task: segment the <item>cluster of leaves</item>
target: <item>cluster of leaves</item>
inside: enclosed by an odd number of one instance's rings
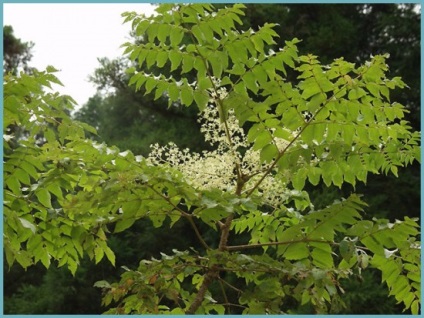
[[[134,91],[128,84],[129,76],[124,72],[129,63],[127,58],[122,57],[116,60],[99,59],[99,67],[95,70],[94,75],[90,77],[90,81],[97,86],[98,91],[95,96],[91,97],[85,105],[73,114],[75,119],[88,123],[97,129],[98,135],[91,137],[100,142],[104,141],[108,144],[117,146],[121,149],[129,149],[136,154],[148,155],[150,151],[150,145],[156,142],[165,143],[171,140],[177,141],[180,145],[194,149],[200,149],[203,144],[203,139],[196,124],[196,110],[174,104],[172,108],[168,108],[166,98],[155,99],[150,95],[144,95],[143,91]],[[171,120],[173,125],[168,125]]]
[[[57,71],[52,67],[48,67],[46,71],[40,72],[34,70],[32,75],[22,73],[18,78],[9,74],[5,75],[4,94],[4,182],[5,186],[4,199],[4,245],[6,258],[10,266],[16,261],[25,268],[37,262],[42,262],[44,266],[49,267],[52,258],[58,260],[60,266],[67,264],[71,272],[75,273],[84,250],[92,255],[98,254],[100,250],[105,251],[113,261],[113,254],[106,244],[104,234],[101,230],[92,233],[88,232],[88,228],[94,228],[92,224],[76,220],[64,211],[69,192],[75,191],[80,179],[83,175],[79,173],[89,157],[82,158],[74,147],[85,137],[84,130],[95,132],[95,130],[87,125],[70,120],[69,112],[74,102],[70,97],[52,93],[45,93],[45,88],[51,88],[51,83],[62,84],[53,74]]]
[[[173,224],[184,220],[191,225],[203,249],[177,251],[160,259],[142,260],[137,270],[126,269],[119,283],[98,282],[96,286],[105,288],[104,305],[119,303],[107,313],[228,313],[238,308],[244,313],[289,313],[288,298],[302,304],[311,303],[319,313],[328,312],[338,301],[343,289],[339,281],[371,266],[380,269],[392,295],[415,315],[419,312],[420,286],[420,243],[416,240],[419,234],[417,221],[406,217],[404,221],[368,220],[362,214],[364,203],[356,194],[317,211],[299,195],[308,180],[314,186],[322,179],[326,185],[365,182],[369,173],[397,173],[398,168],[419,159],[419,134],[411,131],[403,117],[405,110],[402,105],[390,101],[390,90],[406,86],[400,78],[387,79],[385,56],[379,55],[359,67],[340,59],[323,66],[314,55],[298,56],[296,38],[277,52],[268,49],[277,36],[271,24],[266,24],[256,32],[238,30],[244,5],[236,5],[215,11],[213,6],[205,4],[182,5],[164,4],[158,7],[156,15],[148,18],[132,13],[123,14],[138,36],[147,37],[143,44],[125,43],[126,53],[140,65],[145,65],[150,72],[129,70],[133,74],[130,83],[159,98],[166,96],[170,103],[179,102],[187,106],[195,103],[200,110],[212,108],[217,110],[217,120],[223,127],[228,150],[234,160],[227,168],[234,173],[234,184],[226,190],[220,188],[204,189],[193,186],[182,172],[168,164],[156,165],[142,157],[86,139],[84,132],[96,133],[90,126],[70,120],[66,111],[73,101],[66,97],[44,92],[42,87],[58,81],[53,75],[54,69],[18,77],[6,75],[4,88],[5,122],[5,168],[4,237],[6,257],[9,265],[16,261],[24,267],[39,262],[48,267],[53,259],[75,272],[82,255],[86,254],[97,263],[105,257],[114,264],[114,253],[107,244],[107,233],[124,231],[140,218],[148,218],[155,227],[162,227],[166,218]],[[246,143],[260,154],[258,165],[249,172],[242,170],[239,159],[246,153],[233,139],[229,126],[232,115],[246,132]],[[263,202],[264,180],[271,176],[289,189],[295,204],[268,205]],[[218,240],[213,245],[206,242],[199,228],[198,223],[207,224],[218,232]],[[237,235],[244,232],[250,237],[244,245],[230,245],[230,233]],[[181,77],[165,76],[159,71],[167,65]],[[296,75],[300,82],[294,85],[285,80],[288,73]],[[191,81],[184,75],[191,70],[196,70],[196,81]],[[243,281],[243,289],[232,286],[231,280]],[[182,37],[187,37],[191,40],[181,46]],[[221,286],[216,293],[214,284]]]
[[[146,35],[147,43],[139,45],[126,44],[130,58],[147,67],[164,68],[168,62],[172,70],[180,69],[181,78],[167,77],[160,73],[136,72],[129,82],[138,89],[144,85],[146,91],[154,93],[156,98],[166,93],[170,102],[179,101],[189,107],[194,101],[201,111],[211,104],[220,111],[221,121],[227,121],[229,111],[233,110],[241,126],[249,121],[247,136],[254,149],[260,150],[262,163],[269,164],[263,175],[272,171],[286,178],[295,190],[303,190],[306,180],[315,185],[322,179],[326,185],[341,186],[345,181],[355,186],[357,181],[366,181],[367,173],[390,172],[396,175],[399,166],[413,162],[415,158],[419,158],[418,133],[411,133],[407,122],[403,119],[405,110],[402,105],[390,101],[389,90],[406,87],[400,78],[387,79],[386,74],[385,55],[376,56],[360,68],[339,58],[329,65],[322,66],[315,55],[297,56],[296,41],[286,42],[286,46],[278,52],[266,51],[266,46],[274,43],[275,33],[271,24],[266,24],[256,32],[238,32],[235,26],[240,20],[242,6],[235,6],[214,12],[210,5],[188,6],[169,6],[160,6],[157,16],[148,19],[129,13],[125,20],[132,21],[134,30],[140,36]],[[408,308],[417,295],[413,292],[419,289],[414,277],[406,295],[398,295],[398,301],[404,301]],[[334,241],[334,232],[340,225],[329,222],[318,235],[321,239],[329,235],[328,241]],[[285,81],[286,67],[296,71],[300,82],[295,86]],[[294,259],[308,258],[306,244],[302,247],[292,244],[290,250],[304,255],[296,255]],[[191,83],[183,76],[192,69],[196,69],[197,79]],[[292,235],[302,235],[298,228],[293,226],[289,241],[297,240]],[[273,237],[265,237],[260,242],[286,241]],[[287,147],[280,149],[276,139],[285,139]],[[285,233],[275,225],[270,227],[272,233]],[[191,43],[180,45],[184,36],[191,37]],[[408,235],[418,235],[416,222]],[[349,207],[337,206],[338,213],[349,211]],[[253,195],[258,184],[247,191],[246,196]],[[327,259],[331,259],[331,246],[327,244]],[[255,233],[267,233],[256,224]],[[355,263],[367,266],[360,252],[360,261]],[[325,268],[331,268],[333,263],[326,263]],[[355,239],[361,242],[360,238],[357,230]],[[359,221],[352,218],[351,226]],[[216,221],[220,221],[223,215],[219,214]],[[385,248],[395,248],[392,243]],[[223,97],[222,90],[228,92]],[[385,247],[380,245],[380,253]]]

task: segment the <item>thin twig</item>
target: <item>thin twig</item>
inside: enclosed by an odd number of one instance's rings
[[[324,243],[333,245],[337,245],[339,244],[332,241],[308,239],[302,238],[304,239],[293,240],[289,241],[271,242],[256,244],[251,244],[232,246],[227,246],[226,249],[228,251],[236,251],[255,248],[259,247],[268,246],[274,246],[291,244],[298,243]]]
[[[220,286],[223,296],[225,303],[229,303],[229,302],[225,289],[223,285],[222,279],[218,276],[218,279]],[[228,314],[231,314],[230,309],[229,307],[228,310]]]
[[[186,213],[185,212],[183,216],[187,219],[194,230],[197,237],[202,245],[208,250],[210,250],[210,248],[204,240],[199,231],[198,228],[195,223],[191,214]]]
[[[239,289],[229,283],[220,277],[219,278],[220,282],[223,283],[232,289],[241,294],[242,292],[243,291]]]

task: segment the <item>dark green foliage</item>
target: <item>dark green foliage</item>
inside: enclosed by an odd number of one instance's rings
[[[168,108],[167,101],[164,97],[154,101],[152,96],[146,95],[144,91],[136,92],[127,86],[128,77],[125,73],[125,63],[121,60],[99,59],[100,65],[91,78],[92,82],[96,84],[99,90],[99,94],[93,97],[79,110],[74,114],[74,118],[96,127],[98,134],[97,139],[117,146],[122,149],[130,149],[136,154],[147,155],[150,151],[150,145],[155,143],[166,144],[172,140],[183,148],[189,148],[194,151],[198,151],[206,147],[199,131],[199,126],[196,119],[196,112],[192,109],[183,108],[181,105],[175,104]]]
[[[33,43],[29,42],[23,42],[18,38],[15,37],[12,26],[3,26],[3,73],[11,72],[12,74],[16,74],[20,71],[23,70],[27,72],[29,71],[29,66],[28,64],[32,57],[31,51],[34,45]]]
[[[376,271],[372,269],[368,271],[363,272],[361,277],[359,276],[350,279],[343,282],[343,286],[345,286],[345,294],[341,297],[346,307],[341,309],[338,313],[340,314],[363,315],[371,314],[378,315],[385,315],[398,314],[402,313],[402,309],[396,302],[394,298],[388,298],[386,289],[381,283],[380,274]]]
[[[70,272],[63,268],[52,267],[47,270],[39,266],[31,268],[24,272],[22,268],[15,266],[5,276],[5,286],[8,286],[4,300],[4,314],[10,314],[96,314],[101,310],[100,303],[101,295],[95,289],[91,287],[95,281],[103,279],[103,267],[110,269],[110,264],[99,264],[94,271],[93,265],[85,260],[75,276],[72,276]],[[20,281],[19,277],[24,277],[24,283],[16,289],[11,288],[10,283],[15,283]],[[35,279],[30,280],[31,275]]]

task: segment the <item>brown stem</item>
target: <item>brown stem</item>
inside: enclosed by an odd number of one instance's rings
[[[224,284],[223,286],[223,281],[218,275],[218,279],[219,283],[222,293],[225,303],[228,304],[229,302],[225,289]],[[228,307],[227,311],[230,315],[231,314],[230,309],[232,308]]]
[[[224,224],[221,228],[222,231],[219,245],[218,249],[222,251],[226,250],[227,249],[227,245],[229,234],[231,224],[234,217],[233,215],[230,215],[226,220]]]
[[[271,242],[256,244],[239,245],[235,246],[226,246],[225,250],[230,251],[236,251],[240,250],[256,248],[257,247],[270,246],[274,246],[291,244],[304,242],[319,243],[325,243],[333,245],[337,245],[339,244],[332,241],[321,240],[307,239],[299,239],[297,240],[285,241],[275,242]]]
[[[195,314],[195,313],[200,306],[204,299],[209,286],[214,280],[218,278],[218,274],[219,274],[218,268],[214,266],[204,275],[204,279],[194,300],[190,306],[186,311],[185,313],[188,314]]]
[[[221,284],[225,284],[226,285],[237,292],[239,294],[243,293],[241,292],[243,291],[239,289],[229,283],[223,279],[219,277],[219,280]]]
[[[198,228],[195,223],[191,214],[185,213],[183,216],[187,219],[194,230],[196,235],[200,242],[205,248],[205,249],[209,250],[210,248],[204,240],[200,233]]]

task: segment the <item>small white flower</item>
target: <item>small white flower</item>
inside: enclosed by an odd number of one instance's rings
[[[3,138],[5,142],[8,142],[14,138],[13,134],[9,135],[3,134]]]

